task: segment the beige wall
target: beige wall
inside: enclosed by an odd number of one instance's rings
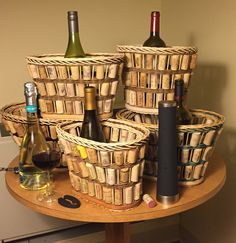
[[[226,121],[223,133],[218,143],[217,149],[225,159],[228,171],[226,184],[222,191],[213,199],[201,206],[182,215],[181,219],[183,226],[193,233],[200,242],[205,243],[232,243],[236,242],[236,236],[235,232],[236,224],[236,195],[235,191],[236,179],[236,111],[235,107],[236,103],[236,97],[235,93],[236,89],[236,30],[235,26],[236,20],[235,16],[236,4],[234,0],[223,1],[218,0],[214,1],[206,0],[191,1],[187,0],[166,0],[162,1],[163,21],[163,28],[165,40],[171,44],[178,45],[196,45],[199,49],[199,63],[192,80],[189,95],[189,106],[193,108],[198,108],[209,109],[226,115]]]
[[[123,0],[115,1],[103,0],[97,1],[75,0],[57,1],[59,0],[20,0],[0,0],[0,27],[1,37],[0,41],[1,67],[0,107],[7,104],[24,100],[23,91],[23,82],[30,80],[26,67],[25,56],[31,54],[54,53],[64,53],[67,43],[67,27],[66,12],[69,10],[77,10],[79,14],[80,35],[82,44],[86,52],[114,52],[117,44],[130,44],[142,42],[149,34],[149,17],[151,9],[161,9],[161,0],[138,1],[132,0]],[[123,92],[121,92],[117,99],[117,103],[123,102]]]

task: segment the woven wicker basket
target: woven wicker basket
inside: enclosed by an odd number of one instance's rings
[[[102,124],[107,143],[101,143],[79,137],[81,123],[66,123],[57,125],[57,131],[59,139],[66,155],[70,178],[73,188],[77,191],[79,195],[97,204],[102,205],[108,208],[116,210],[122,210],[134,207],[140,203],[142,191],[142,177],[143,173],[145,148],[149,134],[149,130],[141,126],[126,122],[113,119],[108,119],[107,121],[103,121]]]
[[[84,86],[95,86],[97,91],[97,101],[98,113],[101,120],[106,119],[112,116],[113,106],[118,85],[120,75],[122,71],[124,56],[121,54],[112,54],[97,53],[93,54],[88,54],[86,58],[65,58],[60,54],[50,54],[34,56],[29,56],[25,59],[27,60],[29,73],[37,85],[38,91],[40,95],[39,104],[41,112],[43,118],[83,120],[84,108]]]
[[[125,105],[127,109],[136,112],[148,114],[158,114],[158,102],[162,100],[174,100],[174,81],[180,78],[184,80],[186,91],[188,90],[192,73],[196,66],[197,60],[197,48],[193,47],[186,47],[176,46],[164,48],[146,47],[137,45],[135,46],[120,45],[116,47],[120,53],[124,53],[126,58],[124,69],[123,81],[125,85]]]
[[[25,107],[25,103],[21,102],[23,103],[17,103],[4,106],[0,111],[2,122],[5,128],[11,135],[13,139],[18,146],[20,146],[25,132],[26,131],[27,121]],[[56,127],[55,127],[57,123],[62,122],[61,120],[44,119],[40,118],[39,121],[41,127],[45,137],[47,141],[51,141],[53,143],[57,143],[58,141],[56,130]],[[66,166],[66,161],[64,157],[64,155],[62,155],[61,165]]]
[[[178,174],[179,184],[188,186],[200,184],[203,181],[209,159],[216,144],[216,142],[223,128],[224,120],[225,120],[223,116],[214,112],[196,109],[191,111],[193,115],[193,125],[182,125],[178,126]],[[150,135],[145,157],[145,165],[144,174],[150,178],[155,178],[157,175],[157,168],[158,138],[158,115],[148,115],[136,113],[128,110],[121,110],[116,114],[117,118],[126,121],[132,121],[137,124],[142,125],[150,130]]]

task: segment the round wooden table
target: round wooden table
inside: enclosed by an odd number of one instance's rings
[[[224,185],[226,177],[226,169],[224,160],[215,153],[210,160],[205,179],[205,181],[199,185],[190,187],[180,187],[180,200],[173,205],[167,206],[158,203],[155,208],[148,208],[146,204],[143,202],[138,206],[132,209],[125,211],[112,211],[103,207],[94,204],[82,197],[75,191],[73,189],[70,183],[68,173],[62,170],[55,170],[55,187],[57,192],[62,195],[69,194],[79,198],[81,202],[81,206],[77,209],[71,209],[60,206],[57,202],[48,205],[44,203],[37,201],[36,196],[38,192],[28,191],[23,189],[19,186],[18,175],[10,172],[6,172],[6,184],[9,191],[14,198],[24,205],[40,213],[64,219],[79,221],[106,223],[106,242],[111,243],[126,243],[130,242],[129,231],[129,222],[146,220],[164,217],[176,214],[193,208],[205,202],[215,195]],[[151,194],[155,199],[155,181],[144,180],[144,192]],[[18,162],[18,158],[15,158],[10,164],[9,166],[15,166]]]

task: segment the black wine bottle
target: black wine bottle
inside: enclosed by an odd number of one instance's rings
[[[175,203],[179,198],[178,186],[177,173],[177,141],[176,118],[176,101],[159,101],[159,118],[158,141],[158,160],[157,183],[157,200],[164,204],[168,204]]]
[[[37,190],[41,189],[45,187],[47,182],[47,174],[41,170],[35,167],[32,161],[32,157],[33,149],[41,150],[42,148],[47,149],[47,144],[44,136],[39,125],[38,117],[37,112],[37,92],[35,84],[33,82],[29,82],[24,84],[24,89],[26,100],[27,124],[26,131],[21,144],[20,153],[19,169],[20,185],[23,188],[29,190]]]
[[[85,108],[84,119],[82,125],[80,136],[88,139],[100,142],[106,142],[105,137],[103,133],[101,124],[97,115],[96,104],[95,88],[93,87],[85,87],[84,92],[85,90],[85,99],[84,110]]]
[[[78,16],[77,11],[69,11],[68,14],[68,24],[69,38],[67,48],[65,55],[65,58],[72,58],[85,57],[85,53],[82,47],[80,40],[79,33]]]
[[[151,14],[151,18],[150,33],[150,37],[144,42],[143,46],[154,47],[166,47],[166,45],[164,41],[160,38],[160,12],[156,11],[153,11]]]
[[[186,106],[184,102],[185,93],[184,82],[184,81],[180,79],[175,81],[175,94],[174,98],[177,104],[176,119],[177,126],[178,125],[187,125],[191,124],[192,120],[192,115],[191,113]]]

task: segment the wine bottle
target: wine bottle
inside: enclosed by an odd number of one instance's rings
[[[164,41],[160,38],[160,12],[156,11],[152,11],[154,12],[151,12],[151,18],[150,33],[150,37],[144,42],[143,46],[156,47],[166,47],[166,45]]]
[[[93,87],[86,87],[84,88],[85,94],[85,99],[84,110],[85,108],[84,119],[82,125],[80,136],[88,139],[100,142],[106,142],[105,137],[103,133],[101,124],[97,115],[96,105],[95,88]]]
[[[178,125],[186,125],[191,124],[192,120],[192,115],[190,111],[189,111],[184,103],[185,88],[184,87],[184,81],[180,79],[175,81],[175,93],[174,98],[177,104],[176,119],[177,126]]]
[[[64,57],[67,58],[72,58],[85,57],[85,54],[81,44],[79,35],[78,18],[77,11],[70,11],[66,14],[68,14],[68,24],[69,38],[66,52]]]
[[[30,190],[38,190],[46,187],[47,179],[47,174],[41,170],[35,167],[32,162],[32,155],[33,149],[37,149],[42,150],[42,149],[47,149],[46,141],[39,125],[37,113],[37,90],[35,84],[32,82],[28,82],[24,84],[24,91],[26,99],[27,126],[21,145],[20,152],[19,170],[20,186],[25,189]]]

